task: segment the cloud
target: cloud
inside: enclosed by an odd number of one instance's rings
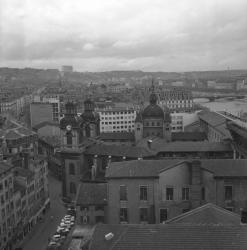
[[[247,59],[244,55],[246,48],[247,32],[246,34],[247,18],[245,11],[247,6],[246,0],[182,0],[178,1],[170,0],[124,0],[120,1],[112,0],[76,0],[72,1],[58,0],[0,0],[0,66],[11,66],[16,65],[34,67],[59,67],[63,64],[71,64],[78,70],[86,70],[95,71],[99,70],[132,69],[174,71],[218,69],[233,68],[246,68]]]

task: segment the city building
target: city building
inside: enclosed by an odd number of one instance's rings
[[[47,103],[31,103],[30,106],[30,122],[31,127],[34,127],[43,122],[52,122],[53,120],[53,108],[51,104]]]
[[[49,206],[48,177],[47,163],[44,157],[38,154],[38,137],[36,133],[26,128],[8,117],[0,116],[0,133],[1,137],[0,144],[0,152],[1,156],[0,163],[0,194],[5,187],[5,193],[2,193],[1,200],[2,203],[1,210],[3,221],[0,220],[0,226],[3,230],[0,236],[4,238],[0,242],[6,244],[2,249],[12,249],[12,247],[18,245],[23,238],[28,234],[46,211]],[[7,224],[3,220],[7,219]],[[8,180],[4,178],[8,176]]]
[[[14,199],[14,185],[13,170],[13,166],[5,162],[3,162],[3,159],[0,159],[0,200],[1,198],[0,205],[0,233],[1,231],[0,238],[0,249],[10,249],[11,245],[11,243],[10,242],[13,236],[15,226],[15,222]]]
[[[100,133],[117,132],[125,132],[125,131],[129,132],[133,131],[135,127],[136,111],[134,108],[130,107],[109,107],[111,108],[96,109],[98,114],[99,114],[100,120]]]
[[[99,223],[106,223],[107,207],[107,184],[105,183],[89,182],[85,182],[80,184],[77,192],[77,197],[75,202],[76,206],[77,216],[76,216],[78,225],[79,224],[91,224],[93,225]]]
[[[238,124],[233,121],[228,121],[227,123],[227,127],[229,130],[231,134],[232,138],[232,143],[234,150],[234,157],[235,159],[242,158],[247,158],[247,128]]]
[[[202,111],[198,113],[198,116],[200,124],[200,128],[206,133],[208,141],[214,142],[218,142],[227,140],[231,139],[231,135],[226,125],[227,118],[220,114],[216,112],[208,111]]]
[[[226,209],[240,214],[247,209],[246,201],[245,197],[247,180],[246,160],[221,159],[207,160],[186,160],[182,161],[177,159],[175,160],[152,160],[134,161],[114,162],[109,165],[106,171],[106,177],[108,184],[108,195],[107,199],[108,203],[107,208],[108,209],[107,218],[109,224],[127,223],[131,224],[146,223],[154,224],[162,223],[176,216],[210,202]]]
[[[167,107],[172,113],[175,112],[190,112],[192,111],[194,106],[193,101],[193,99],[191,91],[181,88],[174,88],[172,89],[166,89],[162,91],[161,92],[159,95],[159,104],[163,107]]]
[[[150,96],[150,104],[144,108],[144,110],[139,113],[138,114],[135,121],[135,134],[136,142],[140,141],[143,137],[144,138],[151,136],[155,136],[166,139],[168,141],[172,140],[171,139],[171,118],[169,109],[167,107],[164,111],[157,103],[157,97],[153,90]]]

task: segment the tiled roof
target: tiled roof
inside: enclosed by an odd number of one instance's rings
[[[204,168],[213,172],[215,177],[247,177],[247,160],[245,159],[236,159],[238,160],[230,159],[211,159],[209,160],[201,160],[201,164],[202,168]]]
[[[107,133],[101,133],[100,135],[100,139],[103,140],[125,140],[134,141],[134,134],[131,132],[109,132]]]
[[[155,153],[164,152],[172,152],[170,153],[177,152],[209,152],[226,151],[231,152],[232,150],[230,143],[226,142],[220,142],[198,141],[180,141],[168,142],[164,139],[156,137],[155,138],[151,137],[149,137],[142,139],[138,144],[139,147],[144,147],[148,148],[148,143],[146,142],[150,139],[152,140],[151,149],[151,150],[157,152]]]
[[[148,250],[196,250],[200,249],[207,250],[232,250],[247,249],[247,227],[239,225],[234,226],[230,225],[195,225],[175,224],[153,225],[114,225],[100,224],[96,226],[92,239],[90,250]],[[108,240],[105,239],[105,235],[111,232],[114,235],[112,239]]]
[[[226,118],[225,118],[221,115],[215,112],[209,111],[202,111],[198,113],[199,118],[203,120],[209,124],[210,125],[214,127],[219,125],[222,124],[226,123]]]
[[[76,202],[77,205],[104,205],[106,204],[107,194],[107,184],[105,183],[81,183],[78,190]]]
[[[147,157],[153,156],[156,154],[155,153],[145,148],[141,147],[130,146],[118,145],[110,145],[102,144],[98,144],[90,147],[84,152],[87,154],[102,155],[121,156],[125,156],[130,158]]]
[[[110,163],[107,169],[106,170],[106,175],[105,173],[106,178],[151,178],[158,177],[160,171],[175,165],[176,164],[177,164],[182,161],[180,160],[135,160],[131,161],[115,162]]]
[[[0,162],[0,175],[4,174],[10,171],[13,167],[13,166],[5,162],[1,161]]]
[[[185,142],[181,141],[182,142],[177,141],[175,142],[165,143],[153,145],[153,142],[151,148],[156,151],[159,152],[208,152],[221,152],[223,151],[232,152],[232,149],[230,143],[216,142],[201,141],[193,142],[189,141]]]
[[[198,113],[199,118],[207,123],[216,130],[220,132],[221,134],[225,136],[225,138],[231,138],[231,135],[228,129],[227,128],[226,123],[227,119],[221,115],[215,112],[207,111],[202,111]]]
[[[181,224],[198,225],[239,225],[241,220],[239,215],[235,213],[229,211],[223,208],[218,206],[211,203],[207,203],[207,204],[182,214],[178,216],[166,221],[166,224],[173,224],[177,223]]]
[[[206,136],[207,135],[203,132],[175,132],[177,133],[172,133],[172,141],[203,141],[207,139]]]
[[[43,127],[48,125],[53,126],[55,126],[59,128],[59,124],[55,122],[48,121],[44,121],[40,123],[35,125],[34,127],[33,125],[33,129],[36,130],[37,130]]]
[[[13,120],[6,120],[5,124],[4,124],[3,128],[0,128],[0,137],[3,137],[8,140],[15,140],[26,136],[37,135],[36,133],[27,128],[26,128],[22,125],[18,123]]]
[[[24,177],[28,179],[30,179],[34,177],[34,173],[30,170],[26,168],[20,167],[16,167],[14,170],[16,176],[19,176]]]
[[[105,177],[110,178],[153,178],[158,177],[159,173],[165,171],[170,168],[180,163],[190,163],[190,160],[179,160],[173,159],[175,160],[140,160],[117,162],[113,162],[108,166]],[[230,159],[207,159],[209,160],[200,159],[202,169],[208,170],[213,173],[215,177],[247,177],[247,160],[243,159],[238,160]]]

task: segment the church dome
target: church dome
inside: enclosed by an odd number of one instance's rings
[[[156,104],[151,104],[147,106],[144,110],[142,114],[143,119],[144,118],[148,118],[151,117],[160,118],[164,119],[164,113],[161,107]]]
[[[160,118],[164,119],[164,112],[160,106],[158,105],[157,104],[157,97],[155,93],[154,92],[150,94],[150,104],[144,109],[142,114],[143,118],[147,118],[151,117]]]

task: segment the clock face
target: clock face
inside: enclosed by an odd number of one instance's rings
[[[72,128],[71,125],[67,125],[66,127],[67,131],[71,131]]]

